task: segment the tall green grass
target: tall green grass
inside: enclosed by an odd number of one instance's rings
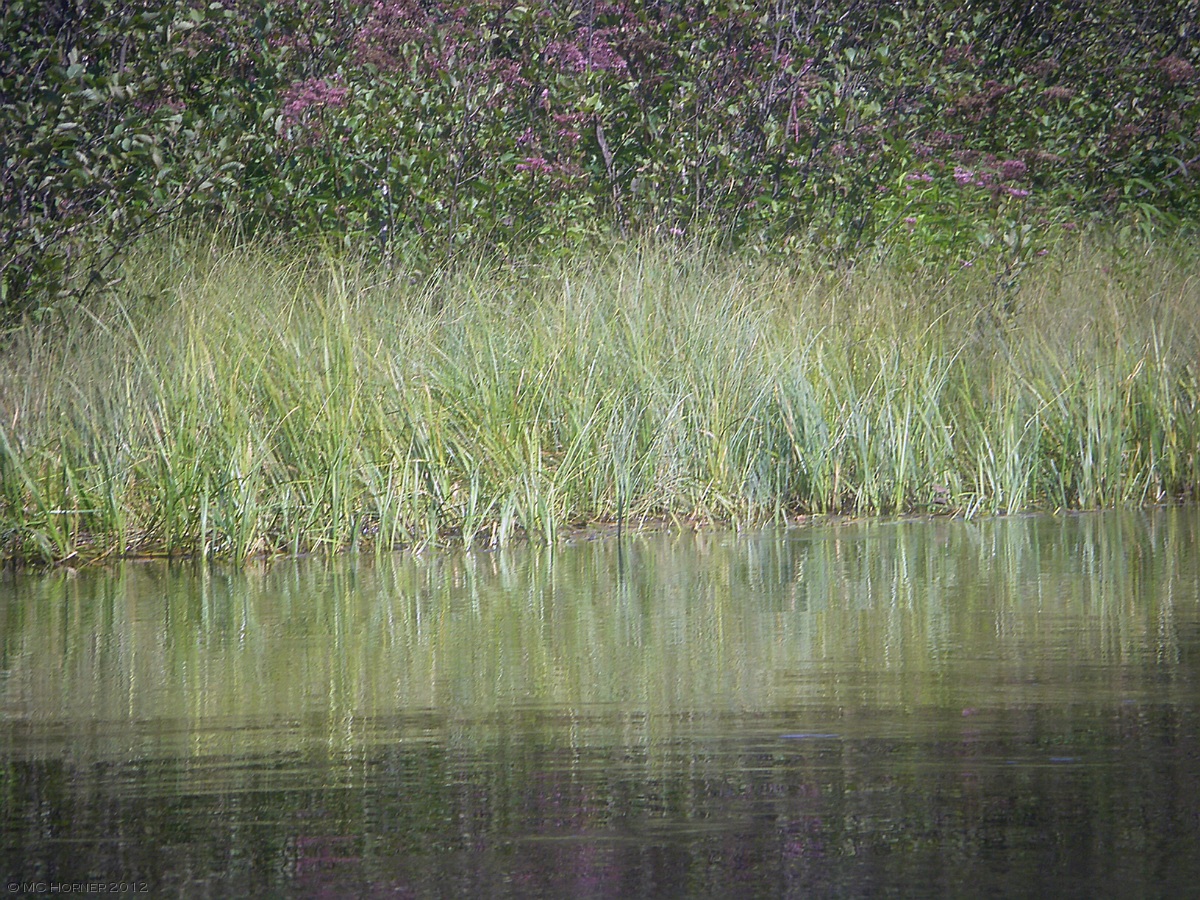
[[[449,540],[500,546],[521,535],[549,541],[577,525],[690,519],[751,524],[828,511],[862,514],[936,510],[974,515],[1023,509],[1134,505],[1192,496],[1200,481],[1200,257],[1173,248],[1122,249],[1086,242],[1028,272],[1018,292],[1001,297],[985,276],[970,272],[913,274],[883,263],[835,272],[805,258],[788,263],[732,257],[703,246],[625,245],[546,265],[464,263],[424,278],[263,245],[203,244],[176,238],[134,254],[119,288],[94,309],[12,333],[0,357],[0,526],[6,558],[57,560],[131,553],[184,553],[244,559],[254,554],[425,545]]]

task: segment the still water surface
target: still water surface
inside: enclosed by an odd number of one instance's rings
[[[0,608],[0,891],[23,882],[140,882],[154,896],[640,897],[977,896],[1185,896],[1200,880],[1200,509],[977,521],[865,522],[743,534],[642,535],[557,548],[415,557],[282,561],[247,570],[141,563],[104,571],[2,576]]]

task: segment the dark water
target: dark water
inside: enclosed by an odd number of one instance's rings
[[[0,594],[0,891],[20,890],[22,882],[108,882],[160,896],[441,897],[1190,896],[1200,883],[1200,509],[1125,514],[843,525],[758,533],[645,536],[560,548],[384,560],[285,561],[246,571],[136,563],[107,572],[4,577]]]

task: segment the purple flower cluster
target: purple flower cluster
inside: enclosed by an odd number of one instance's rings
[[[366,22],[356,37],[356,54],[361,62],[373,64],[384,70],[394,70],[403,62],[402,48],[407,44],[427,42],[432,21],[419,0],[377,0],[372,5]]]
[[[524,158],[523,162],[517,164],[516,169],[517,172],[528,172],[532,174],[553,174],[554,168],[544,157],[538,156],[532,156]]]
[[[1028,167],[1026,163],[1020,160],[1010,159],[1000,163],[999,168],[999,172],[1002,178],[1006,180],[1012,180],[1022,177],[1026,174]]]
[[[1038,60],[1030,63],[1024,67],[1024,71],[1028,74],[1040,79],[1045,78],[1054,73],[1059,69],[1060,65],[1058,61],[1052,58]]]
[[[557,113],[552,117],[555,124],[559,126],[555,136],[570,148],[574,149],[583,138],[577,127],[585,120],[586,116],[582,113]]]
[[[548,61],[552,61],[561,69],[568,72],[603,71],[612,71],[620,74],[627,71],[629,65],[615,50],[610,42],[614,29],[583,29],[575,41],[553,41],[546,48],[545,54]]]
[[[932,183],[934,180],[933,176],[926,172],[922,171],[917,171],[906,174],[905,179],[909,183],[905,185],[905,191],[911,191],[920,183]]]
[[[521,90],[528,90],[533,86],[531,81],[524,77],[520,63],[514,60],[494,60],[485,67],[484,72],[489,78],[498,80],[506,91]],[[491,102],[493,106],[498,105],[501,95],[497,93]]]
[[[965,63],[972,67],[980,65],[980,60],[975,51],[974,44],[968,42],[968,44],[949,47],[944,51],[943,59],[950,64],[961,62]]]
[[[346,105],[349,95],[349,89],[336,78],[328,80],[316,78],[294,83],[284,91],[281,97],[281,112],[285,129],[312,124],[312,112],[330,108],[339,108]]]
[[[1156,68],[1163,72],[1170,84],[1175,85],[1189,82],[1196,77],[1195,69],[1189,62],[1174,53],[1156,63]]]
[[[1013,159],[998,161],[989,154],[979,158],[977,154],[963,154],[967,156],[976,156],[983,167],[969,168],[963,165],[955,165],[953,172],[953,177],[957,185],[964,188],[970,186],[989,189],[994,197],[1005,195],[1022,200],[1030,195],[1030,190],[1007,183],[1025,177],[1028,171],[1028,166],[1024,161]]]
[[[948,148],[958,146],[963,140],[963,135],[959,133],[953,133],[938,129],[929,132],[928,139],[931,146],[941,148]]]
[[[994,80],[987,80],[981,91],[961,97],[946,112],[946,116],[961,116],[966,122],[977,123],[996,113],[1000,99],[1017,89],[1015,86],[1002,84]]]

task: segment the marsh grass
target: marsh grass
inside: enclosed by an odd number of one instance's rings
[[[1144,504],[1191,497],[1200,481],[1200,264],[1177,247],[1116,248],[1096,241],[1062,249],[1002,297],[981,273],[915,273],[885,262],[837,271],[805,258],[787,263],[731,257],[704,245],[628,244],[545,265],[465,263],[422,277],[269,245],[175,239],[143,247],[129,260],[121,288],[91,310],[12,333],[0,359],[0,523],[5,557],[53,561],[136,553],[217,555],[241,560],[256,554],[416,546],[456,541],[493,547],[523,536],[549,541],[580,525],[692,520],[750,525],[811,513],[996,512]]]

